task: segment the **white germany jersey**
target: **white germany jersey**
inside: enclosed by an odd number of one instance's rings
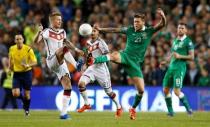
[[[92,40],[88,40],[87,43],[88,53],[91,53],[92,55],[92,57],[96,58],[97,57],[108,53],[109,51],[108,46],[103,39],[99,38],[95,41],[93,43]]]
[[[63,42],[66,37],[66,33],[64,29],[60,29],[56,31],[51,28],[46,28],[41,34],[43,38],[45,45],[46,50],[47,52],[47,56],[50,56],[55,54],[56,50],[62,47],[63,46]]]
[[[99,64],[93,64],[87,68],[83,74],[82,75],[80,79],[80,81],[85,82],[87,84],[96,80],[102,87],[107,89],[111,87],[111,85],[110,74],[107,66],[106,63],[101,63]],[[89,53],[91,53],[93,58],[99,57],[99,56],[107,54],[109,51],[108,47],[104,40],[100,38],[97,39],[97,40],[93,42],[92,40],[87,41],[88,54]]]

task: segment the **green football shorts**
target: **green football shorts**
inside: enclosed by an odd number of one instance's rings
[[[186,69],[176,70],[172,70],[168,69],[164,77],[163,82],[163,87],[176,88],[182,88],[183,86],[183,81],[186,71]]]
[[[138,58],[132,57],[126,53],[122,51],[121,53],[120,51],[121,61],[121,62],[124,68],[127,73],[131,78],[134,77],[138,77],[143,78],[143,75],[141,69],[140,63],[138,62]]]

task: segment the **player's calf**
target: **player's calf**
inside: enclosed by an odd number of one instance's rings
[[[86,110],[90,110],[91,109],[91,105],[89,104],[87,95],[86,90],[85,83],[83,82],[79,82],[79,87],[78,85],[80,93],[82,96],[84,100],[84,104],[85,103],[82,107],[77,110],[77,112],[81,113],[85,111]]]

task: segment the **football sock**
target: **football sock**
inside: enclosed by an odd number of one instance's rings
[[[182,93],[181,93],[179,97],[180,100],[185,107],[188,112],[190,109],[191,109],[187,100],[186,96]]]
[[[169,113],[173,113],[172,101],[171,94],[170,94],[165,97],[166,105],[168,109],[168,110]]]
[[[132,108],[136,108],[139,104],[142,98],[143,94],[136,94],[134,102],[132,106]]]
[[[84,104],[87,105],[89,105],[89,103],[86,90],[82,92],[80,92],[80,93],[84,100]]]
[[[118,110],[119,109],[121,108],[121,106],[118,99],[116,98],[116,94],[113,92],[108,93],[110,94],[107,93],[108,96],[112,99],[115,104]],[[108,90],[106,91],[110,90],[111,92],[111,89],[107,89],[104,91]]]
[[[61,111],[61,115],[63,115],[67,114],[68,106],[69,106],[70,98],[71,90],[64,90],[62,101],[62,105],[63,103]]]
[[[70,63],[74,66],[75,69],[76,67],[76,65],[77,63],[74,58],[70,52],[67,52],[66,54],[65,52],[64,59]]]
[[[119,109],[121,108],[121,106],[118,99],[115,97],[112,99],[115,104],[118,110]]]
[[[86,88],[85,86],[80,86],[79,84],[79,89],[80,93],[84,100],[84,104],[87,105],[89,105],[88,99],[87,95]]]
[[[31,99],[26,99],[25,97],[24,102],[24,109],[25,111],[29,111]]]
[[[110,59],[109,55],[103,55],[101,56],[100,56],[94,59],[94,63],[97,63],[95,64],[100,63],[108,62]]]

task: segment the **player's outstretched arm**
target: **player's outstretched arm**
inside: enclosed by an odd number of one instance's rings
[[[161,29],[165,26],[166,26],[167,20],[165,15],[162,9],[160,8],[158,8],[156,12],[161,16],[161,19],[160,20],[154,27],[157,31]]]
[[[73,50],[78,53],[79,53],[80,56],[83,56],[84,54],[84,52],[76,47],[77,46],[73,46],[75,45],[66,39],[64,39],[64,42],[68,48]]]
[[[39,29],[37,33],[38,34],[36,34],[33,42],[35,43],[39,43],[43,41],[43,39],[41,35],[42,29],[43,31],[43,27],[40,23],[39,28]]]
[[[102,28],[97,25],[94,25],[94,28],[98,30],[99,32],[112,33],[120,33],[121,32],[121,28]]]

